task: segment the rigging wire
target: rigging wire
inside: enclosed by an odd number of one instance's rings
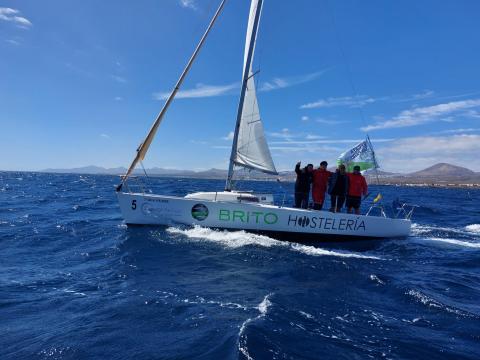
[[[325,0],[329,11],[326,12],[331,15],[331,19],[333,28],[341,58],[344,64],[347,77],[350,86],[356,101],[359,99],[359,94],[356,87],[354,82],[349,60],[344,49],[344,48],[340,34],[338,30],[336,17],[335,13],[334,8],[330,2],[330,0]],[[367,141],[371,150],[373,154],[374,160],[374,169],[377,182],[377,185],[380,185],[378,171],[378,164],[376,160],[375,154],[368,132],[366,134]],[[357,106],[358,111],[360,115],[361,122],[364,127],[366,126],[366,119],[364,110],[361,106]]]
[[[205,26],[204,22],[206,19],[207,23],[210,17],[210,14],[214,8],[216,0],[210,0],[207,5],[205,11],[200,11],[199,14],[199,21],[197,21],[196,25],[193,26],[193,31],[192,29],[191,34],[194,34],[195,36],[200,32],[201,35],[201,29]],[[141,166],[143,170],[145,177],[146,175],[147,180],[149,179],[145,168],[143,164],[143,161],[140,161]]]

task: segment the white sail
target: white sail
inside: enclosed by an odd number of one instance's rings
[[[258,26],[262,3],[262,0],[253,0],[251,4],[249,20],[247,29],[245,49],[243,75],[248,78],[243,80],[244,86],[246,86],[238,129],[237,140],[234,144],[236,147],[233,159],[234,164],[268,173],[277,174],[265,136],[260,114],[256,95],[255,84],[251,68],[258,30]],[[244,70],[249,66],[248,72]]]

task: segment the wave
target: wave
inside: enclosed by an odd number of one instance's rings
[[[253,359],[248,352],[247,341],[247,336],[245,335],[245,331],[248,325],[249,324],[258,320],[266,316],[268,311],[272,304],[269,298],[274,294],[267,294],[260,303],[256,307],[260,314],[253,318],[249,318],[241,324],[238,336],[239,336],[238,345],[238,349],[247,359],[252,360]]]
[[[417,290],[409,290],[406,294],[413,297],[417,301],[429,307],[435,308],[449,312],[458,315],[465,317],[472,317],[477,318],[477,316],[468,312],[455,308],[449,306],[444,304],[437,300]]]
[[[164,300],[167,299],[172,299],[179,303],[192,304],[213,305],[218,306],[224,308],[234,309],[238,309],[246,311],[250,310],[253,308],[237,303],[231,302],[227,302],[212,300],[208,300],[199,295],[192,297],[194,298],[183,297],[177,294],[167,291],[156,290],[156,292],[160,294],[160,298]]]
[[[466,231],[474,233],[480,234],[480,224],[470,224],[472,225],[467,225],[465,228]]]
[[[476,224],[468,225],[463,228],[454,228],[442,227],[426,225],[412,224],[412,235],[417,236],[422,240],[442,242],[453,245],[471,248],[480,248],[480,242],[468,241],[472,238],[472,233],[476,234],[480,232],[480,224]],[[458,237],[464,237],[468,240],[451,237],[452,235]]]
[[[430,225],[425,225],[414,223],[412,225],[412,235],[421,235],[433,232],[447,232],[467,235],[471,235],[473,233],[480,234],[480,224],[473,224],[460,228],[449,227],[445,227]]]
[[[237,248],[252,245],[267,247],[281,247],[290,249],[290,250],[312,256],[329,256],[349,258],[371,259],[376,260],[383,260],[382,258],[375,256],[359,254],[354,252],[342,251],[336,251],[328,250],[316,247],[286,242],[273,239],[267,236],[254,234],[243,231],[223,231],[197,226],[192,227],[194,228],[182,229],[174,227],[169,227],[166,231],[172,234],[180,234],[192,239],[198,239],[201,241],[209,241],[214,242],[229,248]]]
[[[456,239],[445,238],[431,237],[426,237],[428,238],[424,238],[424,240],[431,241],[435,241],[442,242],[454,245],[471,248],[480,248],[480,243],[476,242],[472,242],[464,241]]]

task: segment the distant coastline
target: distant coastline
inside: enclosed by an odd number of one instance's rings
[[[473,188],[480,189],[480,173],[466,168],[444,163],[439,163],[423,170],[407,174],[393,173],[378,170],[378,183],[382,185],[399,186],[440,187]],[[228,171],[221,169],[212,169],[201,171],[155,168],[145,169],[148,175],[154,177],[184,178],[207,179],[225,179]],[[125,173],[127,169],[121,167],[117,168],[106,168],[95,166],[88,166],[79,168],[63,169],[47,169],[39,171],[31,171],[41,173],[99,175],[121,175]],[[295,181],[295,175],[294,171],[282,171],[276,176],[255,172],[239,172],[237,178],[240,180],[263,181],[280,181],[288,183]],[[377,183],[377,175],[371,171],[366,174],[367,180],[371,183]],[[138,175],[142,175],[143,171],[137,171],[133,174]]]

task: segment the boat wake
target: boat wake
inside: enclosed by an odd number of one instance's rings
[[[480,248],[480,243],[476,242],[472,242],[464,241],[456,239],[444,238],[429,237],[424,240],[441,242],[454,245],[470,248]]]
[[[171,234],[178,234],[183,235],[190,239],[201,241],[207,241],[216,243],[228,248],[238,248],[248,246],[277,247],[287,248],[292,251],[298,252],[312,256],[330,256],[346,258],[358,258],[363,259],[384,260],[377,256],[359,254],[355,252],[326,250],[318,247],[303,245],[296,243],[291,243],[273,239],[267,236],[254,234],[243,231],[225,231],[215,230],[198,226],[192,228],[184,229],[173,227],[169,227],[166,231]]]
[[[474,241],[480,239],[475,235],[480,234],[480,224],[473,224],[460,228],[453,228],[433,226],[426,225],[412,224],[412,235],[427,241],[438,242],[469,248],[480,248],[480,241]]]

